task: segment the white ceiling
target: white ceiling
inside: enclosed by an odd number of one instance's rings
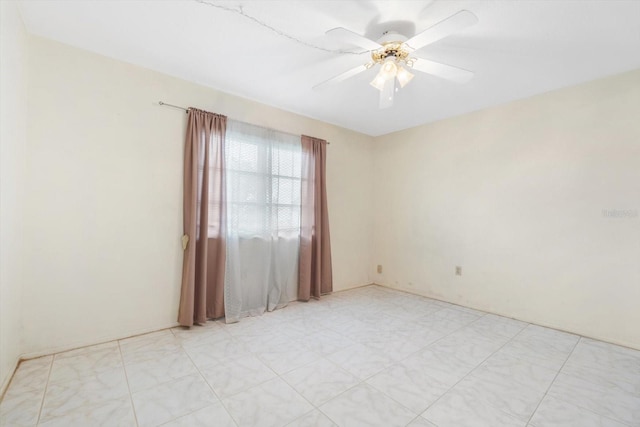
[[[28,0],[22,2],[21,9],[27,29],[32,33],[277,107],[375,136],[503,103],[609,75],[640,68],[640,1],[597,0],[475,1],[438,0],[432,1],[310,0],[289,1],[247,0],[210,2],[230,8],[242,7],[245,13],[280,31],[307,43],[330,49],[360,49],[342,45],[324,35],[327,30],[341,26],[376,40],[385,29],[397,29],[386,22],[407,21],[415,25],[399,25],[409,37],[462,9],[471,10],[480,20],[476,25],[415,52],[421,57],[473,70],[476,76],[468,83],[460,85],[417,72],[412,82],[397,94],[393,108],[378,110],[378,91],[368,84],[377,70],[371,70],[337,85],[313,91],[314,85],[369,60],[369,56],[330,53],[303,45],[276,33],[239,14],[208,6],[193,0],[129,1]]]

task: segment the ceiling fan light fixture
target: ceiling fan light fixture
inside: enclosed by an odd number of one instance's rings
[[[385,79],[387,79],[395,77],[398,71],[398,67],[395,62],[391,59],[388,60],[383,63],[382,67],[380,72],[384,74]]]
[[[381,91],[383,91],[386,82],[394,79],[397,75],[399,68],[393,60],[389,59],[383,63],[380,70],[374,79],[370,83],[372,86]]]
[[[404,88],[406,84],[407,84],[413,79],[414,75],[401,66],[399,66],[397,70],[396,77],[397,78],[401,88]]]
[[[383,75],[382,70],[380,70],[380,71],[376,76],[369,84],[380,91],[382,91],[384,87],[386,80],[386,79]]]

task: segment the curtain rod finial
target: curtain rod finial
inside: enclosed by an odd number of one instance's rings
[[[161,106],[166,106],[178,109],[181,109],[188,113],[189,112],[189,108],[185,108],[180,106],[175,105],[166,103],[162,101],[158,101],[158,104]]]

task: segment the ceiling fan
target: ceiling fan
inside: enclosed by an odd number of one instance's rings
[[[414,51],[435,42],[478,22],[477,16],[466,10],[462,10],[410,38],[393,31],[387,31],[376,41],[362,36],[347,29],[340,27],[327,31],[327,35],[334,36],[347,43],[358,46],[370,51],[371,61],[342,73],[315,86],[314,89],[325,85],[338,83],[374,67],[380,66],[379,72],[370,84],[380,91],[380,108],[387,108],[393,105],[393,94],[410,82],[414,75],[406,69],[412,69],[463,84],[474,76],[471,71],[417,57],[410,56]]]

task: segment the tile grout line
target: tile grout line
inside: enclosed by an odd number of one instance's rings
[[[332,363],[332,362],[324,357],[324,356],[320,355],[320,359],[291,370],[277,377],[286,384],[297,394],[301,397],[314,408],[310,411],[292,420],[285,425],[285,427],[300,419],[306,415],[311,414],[315,410],[322,414],[335,423],[330,417],[319,409],[319,407],[309,400],[301,393],[297,390],[296,390],[294,386],[286,381],[287,380],[281,376],[298,369],[307,366],[320,360],[326,360]]]
[[[414,352],[399,360],[394,362],[393,364],[401,362],[423,350],[428,347],[445,338],[459,331],[477,321],[489,313],[485,313],[477,318],[451,331],[422,347]],[[337,331],[333,331],[338,333],[344,337],[351,340],[355,344],[362,345],[371,349],[372,350],[376,350],[367,346],[367,345],[349,338]],[[423,317],[427,318],[432,316],[446,308],[441,308],[441,309],[423,316]],[[373,376],[378,374],[378,372],[365,378],[363,382],[367,380]],[[410,338],[408,335],[406,338]]]
[[[188,352],[182,345],[180,342],[180,347],[192,364],[200,376],[201,379],[205,382],[212,392],[218,399],[218,401],[222,407],[229,416],[229,418],[233,421],[236,426],[238,426],[237,422],[229,412],[222,402],[222,398],[218,395],[211,385],[204,376],[201,371],[197,364],[196,365]],[[169,422],[194,413],[205,408],[207,408],[203,407],[195,410],[187,414],[180,416],[168,421]],[[173,331],[173,327],[170,331],[174,337],[174,338],[178,338]]]
[[[582,336],[579,336],[579,338],[574,345],[571,351],[557,372],[553,379],[550,383],[541,399],[539,401],[531,415],[527,420],[526,425],[530,425],[529,424],[543,401],[546,397],[549,391],[555,382],[557,378],[560,374],[565,365],[572,355],[580,342],[582,340]]]
[[[487,315],[487,312],[472,321],[461,326],[457,328],[437,339],[433,341],[416,351],[410,354],[397,362],[401,362],[413,356],[436,343],[444,339],[465,328],[479,320]],[[424,317],[428,317],[433,315],[438,312],[435,312]],[[371,377],[367,378],[368,379]]]
[[[252,351],[247,352],[249,355],[257,360],[274,374],[274,377],[253,385],[247,389],[237,392],[225,397],[225,398],[229,398],[248,390],[262,385],[269,381],[276,379],[279,379],[292,389],[294,392],[310,404],[313,409],[290,421],[287,425],[290,424],[306,415],[310,414],[313,410],[317,410],[322,413],[317,406],[312,403],[304,396],[300,393],[290,384],[285,380],[282,376],[296,369],[307,366],[321,359],[325,358],[324,356],[310,349],[301,343],[302,346],[307,350],[312,352],[320,358],[280,374],[259,357],[259,355]],[[237,422],[227,410],[222,402],[222,398],[216,393],[206,379],[201,373],[199,367],[195,364],[186,350],[185,352],[207,384],[218,398],[222,406],[236,425],[238,425]],[[231,335],[231,340],[235,340],[238,338]]]
[[[127,371],[126,369],[121,347],[120,342],[119,340],[115,341],[117,342],[119,352],[122,364],[122,368],[124,373],[126,382],[127,382],[127,388],[129,393],[130,402],[132,407],[135,423],[136,421],[136,426],[139,426],[139,424],[136,410],[135,405],[133,401],[133,398],[130,385],[129,383]]]
[[[318,411],[330,420],[335,424],[338,425],[338,422],[333,419],[330,415],[321,410],[319,406],[322,406],[351,390],[363,384],[368,385],[364,383],[367,380],[362,380],[349,372],[349,374],[360,380],[358,383],[348,388],[342,392],[333,397],[329,399],[325,402],[318,406],[313,405]],[[338,365],[336,364],[336,366],[340,366]]]
[[[484,359],[452,386],[440,396],[425,409],[422,413],[423,414],[429,409],[433,406],[443,397],[452,390],[460,383],[486,362],[490,358],[502,349],[508,344],[512,341],[524,331],[531,324],[527,324],[527,326],[523,327],[517,334],[512,337],[500,347],[490,354]],[[492,405],[488,405],[508,415],[513,418],[517,418],[512,415],[505,412],[500,408],[496,408]]]
[[[283,425],[283,427],[286,427],[297,421],[301,420],[315,411],[317,411],[321,414],[325,416],[331,421],[333,422],[334,421],[327,416],[314,405],[312,403],[313,408],[312,410],[307,412]]]
[[[321,359],[325,360],[330,363],[343,370],[358,380],[357,383],[334,396],[317,406],[310,401],[283,378],[279,374],[279,377],[299,395],[307,401],[313,408],[326,417],[335,424],[337,425],[337,421],[330,417],[330,415],[321,410],[320,407],[324,405],[330,401],[363,384],[370,387],[365,381],[372,376],[378,374],[376,373],[364,379],[362,379],[351,372],[345,369],[339,364],[326,357],[355,345],[365,345],[355,341],[350,338],[345,336],[338,331],[330,328],[328,329],[348,339],[353,343],[344,348],[325,355],[317,353]],[[286,424],[288,425],[297,420],[302,418],[302,416]],[[298,368],[310,365],[313,361],[308,364],[304,365]],[[314,412],[312,410],[308,413]],[[293,371],[292,370],[286,373]]]
[[[611,416],[602,414],[594,411],[590,408],[584,407],[571,402],[565,400],[564,396],[552,396],[553,398],[569,404],[586,411],[589,413],[608,420],[613,421],[622,425],[630,427],[634,427],[625,422],[618,419],[612,418]],[[562,370],[577,346],[585,337],[579,335],[579,339],[576,343],[569,356],[565,361],[554,379],[551,383],[541,401],[545,398],[548,391],[551,387]],[[575,378],[580,378],[573,375],[565,373],[564,375]],[[535,414],[535,410],[529,420],[529,424]],[[585,382],[591,382],[588,380],[584,379]],[[532,425],[529,427],[537,427]]]
[[[586,408],[582,406],[565,400],[564,396],[551,396],[552,398],[568,404],[574,406],[579,409],[587,412],[592,415],[614,422],[622,426],[627,427],[638,427],[629,424],[625,421],[622,421],[618,419],[612,418],[611,416],[598,413],[589,408]],[[538,427],[532,424],[531,423],[530,427]],[[567,375],[569,374],[564,374]]]
[[[360,382],[356,384],[328,400],[323,405],[332,400],[342,395],[360,385],[365,385],[383,394],[404,408],[413,413],[413,411],[405,406],[397,400],[367,383],[366,381],[393,365],[401,362],[439,341],[459,331],[487,315],[487,313],[485,313],[476,319],[459,327],[460,328],[455,329],[407,356],[401,360],[395,361],[388,366],[386,366],[381,370],[363,379],[354,375],[348,371],[349,373],[360,380]],[[429,314],[423,317],[429,317],[446,308],[446,306],[435,312]],[[317,408],[319,411],[330,419],[335,422],[329,415],[325,413],[319,408]],[[411,422],[421,416],[419,413]],[[335,365],[343,369],[339,364]],[[356,344],[364,345],[365,344],[357,343]],[[333,363],[329,358],[328,360]]]
[[[38,412],[38,416],[36,421],[36,425],[40,424],[40,420],[44,406],[44,403],[49,384],[50,379],[55,358],[56,355],[54,354],[51,361],[48,372],[47,379],[43,393],[42,398],[41,404]]]
[[[287,382],[283,376],[297,369],[305,367],[323,359],[332,362],[321,354],[312,350],[302,343],[299,343],[307,350],[315,354],[320,359],[317,359],[285,372],[282,375],[277,372],[270,366],[266,362],[261,359],[259,355],[251,351],[249,353],[274,373],[276,377],[264,381],[247,389],[248,390],[259,386],[265,384],[265,383],[274,379],[279,379],[292,389],[294,392],[310,404],[313,409],[310,411],[292,420],[285,425],[286,426],[309,414],[315,410],[317,410],[328,418],[328,415],[324,414],[317,406],[310,401],[301,393],[296,390],[294,386]],[[240,392],[233,394],[236,395],[242,392]],[[297,339],[292,341],[298,341]],[[227,397],[234,396],[231,395]]]
[[[285,425],[285,427],[316,410],[333,422],[336,423],[329,415],[320,410],[319,406],[321,406],[333,399],[333,397],[325,402],[318,406],[309,400],[284,378],[283,376],[297,369],[305,367],[321,360],[324,360],[334,365],[340,369],[344,369],[338,364],[327,358],[328,355],[322,354],[312,350],[303,343],[300,344],[307,350],[319,356],[319,359],[312,361],[283,373],[284,374],[278,374],[255,353],[251,352],[253,356],[257,358],[262,363],[274,372],[277,378],[284,382],[288,386],[298,395],[310,404],[313,409],[297,418],[294,419]],[[360,382],[350,387],[343,392],[335,396],[336,397],[364,382],[362,379]],[[344,371],[351,375],[359,380],[361,379],[346,370]],[[270,380],[268,380],[250,388],[252,388],[261,385]],[[339,332],[328,329],[331,331],[338,333]],[[350,347],[350,345],[344,348]]]
[[[420,414],[419,414],[411,420],[405,426],[405,427],[409,427],[412,423],[418,420],[427,420],[423,418],[422,418]],[[427,421],[430,422],[431,424],[431,421]]]
[[[393,362],[379,371],[366,377],[361,379],[349,371],[343,368],[338,364],[328,359],[332,363],[349,373],[360,380],[360,382],[352,386],[323,403],[323,405],[332,400],[361,385],[367,386],[379,392],[401,406],[403,408],[413,413],[413,411],[402,403],[373,386],[367,383],[366,381],[382,372],[392,366],[401,362],[423,350],[435,343],[461,330],[471,324],[479,320],[487,314],[485,314],[472,321],[453,330],[447,334],[428,344],[415,352],[400,360]],[[334,420],[330,418],[328,414],[324,413],[320,408],[317,408],[319,411],[330,419],[335,422]],[[411,422],[422,415],[418,414]],[[424,317],[432,316],[435,313],[432,313]],[[360,343],[356,344],[365,345]]]
[[[479,364],[466,375],[462,378],[464,379],[470,375],[478,368],[488,359],[492,356],[499,351],[524,331],[527,327],[531,325],[531,324],[524,322],[522,323],[526,323],[526,326],[521,329],[520,331],[510,338],[501,346],[493,352]],[[462,329],[470,325],[484,317],[489,313],[485,313],[476,319],[464,325],[459,328],[452,331],[446,335],[423,347],[416,352],[411,354],[414,354],[433,344]],[[366,385],[366,381],[372,376],[376,375],[376,373],[364,379],[360,380],[360,382],[352,387],[346,390],[342,394],[355,387],[364,383]],[[393,363],[400,363],[402,359],[400,360]],[[404,358],[406,359],[412,355],[410,355]],[[570,353],[567,359],[572,354]],[[335,333],[339,331],[334,330]],[[322,411],[319,411],[325,415]],[[416,420],[419,416],[415,418]],[[575,344],[574,347],[575,349]],[[455,388],[455,383],[454,386]],[[336,397],[336,396],[331,399]]]

